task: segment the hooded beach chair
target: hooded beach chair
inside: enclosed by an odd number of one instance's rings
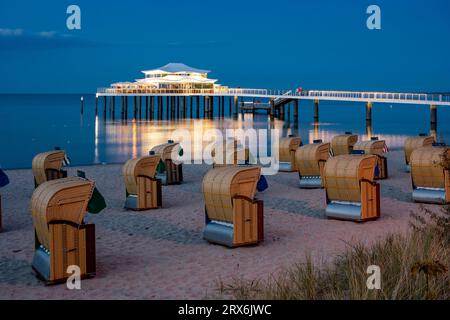
[[[205,176],[203,180],[202,188],[205,204],[205,215],[206,225],[203,234],[204,239],[210,242],[232,247],[255,244],[263,240],[263,201],[255,199],[257,183],[259,179],[261,171],[261,167],[251,166],[240,167],[238,166],[224,166],[211,169]]]
[[[159,155],[152,155],[139,158],[128,160],[123,167],[123,174],[125,182],[126,194],[125,208],[132,210],[146,210],[161,207],[162,203],[161,183],[160,179],[155,178],[156,170],[161,158]]]
[[[61,282],[71,275],[67,273],[68,266],[74,265],[80,267],[81,277],[89,277],[95,275],[96,270],[95,251],[95,224],[84,224],[84,218],[95,187],[95,182],[77,177],[70,177],[44,182],[35,189],[31,201],[31,209],[35,235],[35,252],[32,263],[32,267],[40,278],[49,284]]]
[[[280,138],[279,143],[279,172],[293,172],[297,171],[295,159],[295,153],[298,147],[301,146],[301,137],[286,137],[284,138]]]
[[[422,147],[414,150],[411,154],[410,158],[411,174],[413,189],[412,197],[414,202],[418,202],[436,204],[446,204],[450,203],[450,148],[442,146],[432,146],[430,147]]]
[[[353,134],[350,132],[346,132],[345,134],[341,135],[334,136],[331,141],[331,147],[332,155],[334,156],[351,154],[353,150],[353,148],[355,144],[358,140],[358,136]]]
[[[311,144],[302,146],[297,149],[295,155],[295,159],[296,167],[299,173],[300,185],[299,183],[300,188],[323,188],[322,178],[324,165],[329,157],[329,153],[330,143],[322,143],[322,140],[318,140]]]
[[[378,158],[374,155],[342,155],[329,158],[326,163],[324,169],[324,183],[326,191],[327,206],[326,211],[326,217],[336,219],[357,221],[359,222],[376,219],[380,216],[380,185],[374,181],[374,173]]]
[[[32,165],[32,170],[34,177],[36,187],[44,182],[48,181],[67,177],[67,171],[63,170],[62,169],[65,158],[65,151],[61,150],[54,150],[52,151],[46,152],[38,154],[33,158]]]
[[[430,136],[428,136],[425,134],[421,134],[418,136],[414,137],[410,137],[406,139],[404,144],[405,162],[406,163],[405,170],[406,172],[410,172],[411,168],[410,167],[410,159],[411,155],[414,150],[419,148],[422,147],[432,146],[434,142],[434,137]]]
[[[388,168],[387,159],[384,155],[386,148],[386,142],[383,140],[379,140],[375,137],[368,141],[364,141],[356,142],[353,148],[354,151],[358,151],[362,152],[367,155],[375,155],[377,158],[377,166],[375,172],[375,179],[388,179]]]
[[[154,154],[159,155],[161,159],[157,167],[157,171],[156,178],[161,179],[162,184],[165,185],[179,184],[183,181],[182,162],[178,163],[174,162],[178,156],[182,155],[183,151],[179,143],[169,140],[167,143],[155,146],[151,149],[150,154]]]

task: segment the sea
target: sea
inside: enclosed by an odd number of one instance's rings
[[[229,100],[225,97],[225,117],[219,117],[216,109],[214,119],[203,119],[203,106],[200,106],[200,119],[196,119],[196,106],[193,111],[194,119],[188,118],[170,120],[164,115],[162,120],[146,119],[144,109],[141,117],[134,118],[133,99],[129,99],[127,121],[122,120],[120,112],[120,99],[116,98],[114,118],[110,113],[109,102],[105,117],[103,99],[99,99],[97,115],[95,111],[95,94],[2,94],[0,98],[0,166],[5,169],[31,168],[32,159],[38,153],[51,150],[57,147],[64,149],[71,159],[71,165],[82,165],[122,163],[131,158],[148,154],[151,148],[172,138],[175,133],[193,134],[194,128],[202,128],[206,141],[212,131],[225,133],[226,129],[279,129],[280,136],[299,135],[304,143],[310,143],[318,139],[328,142],[335,135],[347,132],[358,134],[361,141],[375,137],[385,140],[390,150],[401,149],[407,137],[430,132],[430,107],[426,105],[374,104],[371,127],[366,122],[365,105],[361,103],[337,102],[320,101],[319,123],[313,122],[313,102],[300,100],[298,121],[295,121],[293,112],[287,113],[285,120],[272,119],[264,112],[238,114],[236,118],[229,111]],[[438,107],[438,123],[436,137],[441,142],[450,142],[450,107]],[[83,97],[83,112],[81,112],[81,97]],[[269,148],[272,142],[268,139]],[[217,109],[217,100],[214,105]],[[187,110],[188,117],[191,111]]]

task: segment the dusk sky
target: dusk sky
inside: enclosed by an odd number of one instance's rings
[[[301,86],[308,89],[416,91],[431,91],[450,92],[450,4],[449,0],[327,1],[177,1],[9,1],[1,0],[0,8],[0,93],[89,93],[116,81],[130,81],[142,77],[141,70],[150,69],[172,62],[182,62],[194,67],[212,70],[210,77],[219,79],[219,83],[232,86],[281,89]],[[81,7],[81,30],[73,31],[66,28],[66,9],[71,3]],[[368,30],[366,8],[372,4],[381,6],[382,30]]]

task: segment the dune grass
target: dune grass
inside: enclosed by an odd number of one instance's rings
[[[437,214],[421,207],[420,214],[411,214],[411,225],[409,231],[405,234],[391,234],[369,246],[359,243],[349,246],[329,264],[315,264],[310,256],[306,256],[306,262],[297,264],[288,270],[276,276],[263,280],[248,281],[241,279],[237,279],[226,285],[222,283],[219,288],[220,294],[230,296],[239,299],[281,299],[312,300],[331,299],[335,300],[350,299],[400,299],[404,300],[415,299],[450,299],[450,275],[449,271],[450,255],[450,208],[446,208]],[[381,275],[381,289],[369,290],[366,284],[368,278],[367,269],[371,265],[376,265],[380,267]]]

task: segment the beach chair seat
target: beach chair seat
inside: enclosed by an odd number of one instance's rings
[[[436,204],[446,204],[450,203],[450,148],[444,147],[427,146],[416,149],[412,152],[410,157],[411,175],[413,190],[412,197],[414,202]]]
[[[320,140],[315,143],[302,146],[297,149],[295,155],[296,168],[298,169],[300,182],[299,184],[300,188],[312,189],[313,188],[322,188],[323,186],[322,177],[325,164],[329,157],[329,153],[330,143],[324,143]]]
[[[279,143],[279,172],[293,172],[297,171],[295,157],[295,153],[297,148],[301,146],[301,137],[283,137],[285,138],[280,138]]]
[[[326,213],[326,217],[342,220],[348,220],[360,222],[376,219],[380,217],[380,185],[374,181],[375,167],[377,164],[377,157],[374,155],[341,155],[327,159],[324,169],[324,183],[326,191],[327,206]]]
[[[411,171],[410,164],[410,159],[411,155],[414,150],[419,148],[422,147],[432,146],[435,141],[434,137],[432,136],[428,136],[424,134],[414,137],[410,137],[406,139],[404,144],[405,164],[405,169],[406,173]]]
[[[256,166],[247,166],[243,167],[235,166],[224,166],[211,169],[205,176],[202,184],[202,188],[205,204],[205,217],[206,223],[203,234],[204,239],[212,243],[220,244],[229,247],[233,247],[256,244],[263,240],[263,202],[255,198],[257,183],[260,177],[261,168]]]
[[[154,155],[128,160],[123,167],[123,173],[126,189],[126,195],[125,208],[132,210],[145,210],[157,208],[162,206],[162,199],[161,180],[156,178],[155,179],[156,170],[161,158],[159,155]]]
[[[350,133],[346,133],[346,134],[334,136],[331,141],[331,147],[332,155],[334,156],[343,155],[347,155],[352,153],[354,145],[358,140],[358,136]]]
[[[61,150],[54,150],[52,151],[46,152],[38,154],[33,158],[32,163],[32,170],[34,177],[36,187],[44,182],[48,181],[67,177],[67,171],[62,170],[63,162],[65,158],[65,151]]]
[[[167,143],[158,145],[152,148],[150,152],[152,152],[156,155],[159,155],[161,159],[159,164],[157,168],[156,178],[161,180],[162,185],[168,185],[179,184],[183,182],[183,178],[182,163],[173,162],[178,156],[182,155],[182,150],[180,144],[169,140]]]
[[[31,201],[31,209],[35,235],[35,252],[32,263],[32,267],[39,278],[50,284],[61,282],[71,275],[67,273],[67,268],[72,265],[79,266],[82,277],[89,277],[95,275],[96,270],[95,253],[95,224],[84,224],[84,218],[95,186],[94,182],[77,177],[68,177],[41,183],[34,191]]]
[[[355,142],[353,149],[355,151],[361,151],[367,155],[375,155],[377,158],[377,167],[375,171],[375,179],[388,179],[388,166],[387,159],[384,154],[386,147],[386,142],[383,140],[378,140],[377,138],[373,138],[373,139],[369,141],[365,141]]]

